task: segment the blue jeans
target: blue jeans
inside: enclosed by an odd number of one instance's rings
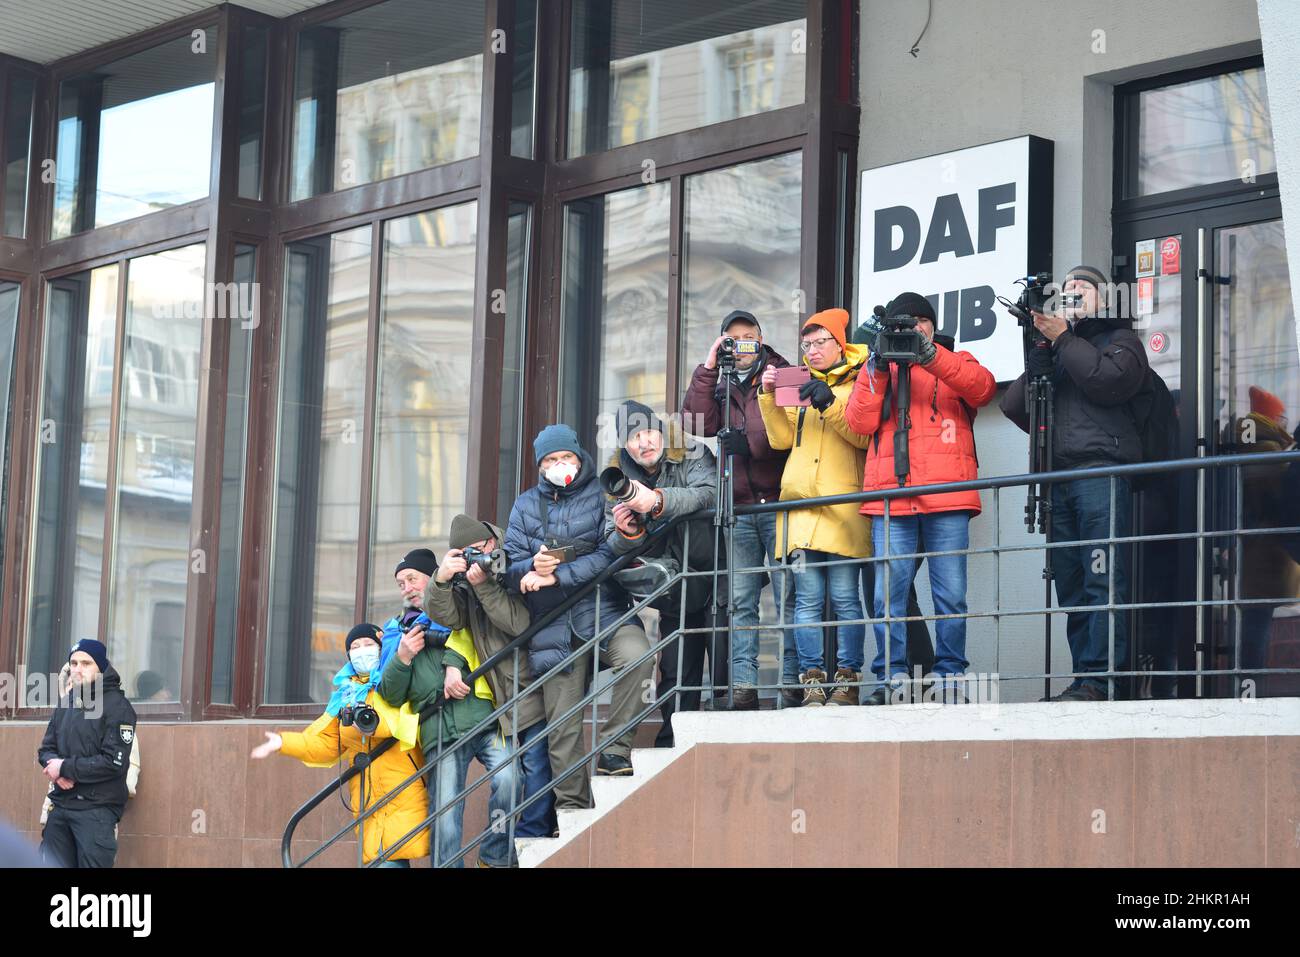
[[[1127,545],[1114,546],[1113,577],[1105,572],[1110,563],[1109,548],[1102,543],[1052,549],[1052,565],[1058,602],[1062,607],[1100,605],[1111,601],[1111,579],[1115,603],[1128,603]],[[1051,527],[1053,543],[1106,538],[1111,534],[1110,478],[1078,479],[1056,485],[1051,490]],[[1111,613],[1099,612],[1073,612],[1067,615],[1067,637],[1075,672],[1102,672],[1108,669]],[[1132,494],[1128,480],[1117,478],[1115,482],[1115,536],[1130,536],[1132,521]],[[1115,670],[1128,670],[1128,612],[1113,612]],[[1086,683],[1106,692],[1106,682],[1101,679],[1074,679],[1071,688]],[[1121,697],[1127,681],[1121,681],[1115,697]]]
[[[795,623],[802,625],[823,620],[826,595],[829,590],[834,619],[841,621],[864,618],[859,593],[860,564],[852,562],[830,566],[811,567],[811,563],[832,560],[841,560],[845,557],[805,548],[802,554],[809,566],[792,573],[795,580]],[[837,625],[837,667],[860,671],[864,658],[865,624]],[[800,671],[805,672],[812,668],[823,669],[823,650],[822,625],[811,627],[797,627],[795,631]]]
[[[408,859],[396,860],[389,859],[383,862],[378,865],[379,868],[410,868],[410,862]]]
[[[774,513],[737,516],[733,534],[734,561],[737,568],[756,568],[768,564],[774,599],[779,612],[784,604],[784,624],[794,624],[794,589],[788,583],[789,577],[771,557],[774,553],[777,517]],[[763,578],[761,573],[734,575],[733,594],[734,642],[732,652],[732,681],[735,687],[755,687],[758,682],[758,657],[760,641],[759,608]],[[780,639],[783,646],[782,685],[797,685],[799,668],[793,629],[783,629]]]
[[[523,730],[520,736],[520,746],[529,746],[519,755],[523,788],[522,801],[539,792],[551,782],[552,776],[546,737],[541,735],[547,724],[544,719]],[[517,820],[516,837],[551,837],[555,832],[554,795],[553,791],[523,811]]]
[[[880,556],[916,553],[919,540],[928,552],[951,551],[969,548],[969,511],[956,511],[890,517],[888,552],[885,541],[885,522],[883,516],[872,516],[873,551]],[[967,558],[963,555],[926,556],[936,615],[966,614]],[[874,597],[875,617],[907,616],[908,598],[917,567],[917,558],[902,558],[876,564]],[[965,656],[966,621],[963,617],[936,621],[935,660],[931,673],[940,676],[962,675],[969,664]],[[891,621],[887,642],[885,623],[874,624],[877,652],[872,664],[873,674],[882,682],[901,674],[906,676],[906,622]],[[889,601],[886,605],[886,564],[888,568]]]
[[[488,773],[504,765],[490,780],[489,815],[489,836],[478,845],[479,858],[488,866],[507,867],[515,860],[510,847],[510,814],[516,806],[517,780],[515,765],[509,761],[509,749],[496,726],[481,731],[472,741],[465,742],[453,753],[446,753],[435,769],[437,780],[431,800],[431,813],[464,789],[471,760],[476,758]],[[462,845],[464,801],[460,800],[437,820],[433,857],[435,866],[455,857]],[[465,861],[462,857],[452,866],[463,867]]]

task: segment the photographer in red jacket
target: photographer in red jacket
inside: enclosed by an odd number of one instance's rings
[[[990,402],[996,391],[995,378],[968,352],[953,352],[949,344],[936,342],[934,311],[928,300],[916,293],[902,293],[887,306],[884,325],[901,317],[914,317],[922,339],[919,362],[905,367],[910,387],[909,473],[903,479],[907,487],[976,479],[978,468],[973,433],[974,411]],[[921,541],[928,552],[963,551],[969,547],[969,521],[981,509],[978,491],[918,495],[891,499],[887,550],[883,501],[866,502],[860,511],[872,520],[873,555],[915,554]],[[875,365],[873,374],[857,378],[844,418],[853,430],[875,437],[867,450],[864,491],[899,488],[894,461],[894,443],[898,425],[899,365]],[[881,684],[864,703],[874,705],[891,703],[889,683],[906,676],[906,624],[901,621],[891,621],[887,640],[883,623],[875,626],[877,654],[871,668]],[[940,615],[966,614],[966,554],[927,556],[935,612]],[[915,558],[889,560],[889,595],[886,603],[886,570],[878,567],[875,577],[875,616],[904,616],[917,562]],[[945,617],[936,622],[935,676],[947,680],[963,674],[969,662],[965,657],[966,619]],[[868,336],[881,325],[873,315],[866,322]],[[952,693],[945,682],[945,698]]]

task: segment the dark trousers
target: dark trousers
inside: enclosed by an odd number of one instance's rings
[[[713,685],[724,694],[729,680],[728,669],[727,632],[724,626],[707,633],[679,635],[663,647],[659,663],[660,677],[657,688],[657,698],[662,698],[678,686],[700,686],[703,682],[705,656],[709,657]],[[671,747],[673,743],[672,716],[680,701],[680,711],[696,711],[700,709],[701,693],[695,690],[671,695],[661,705],[662,724],[655,741],[655,747]],[[689,629],[707,628],[713,620],[706,608],[686,614],[684,628]],[[680,618],[660,615],[660,638],[678,629]],[[679,661],[681,677],[678,681]]]
[[[117,851],[117,840],[115,830],[119,815],[112,809],[105,807],[95,807],[78,810],[68,810],[55,806],[50,811],[43,832],[40,850],[43,859],[49,865],[70,868],[112,868]]]

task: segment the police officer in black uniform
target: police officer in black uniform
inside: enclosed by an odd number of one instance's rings
[[[38,752],[38,761],[52,785],[52,805],[42,836],[41,853],[47,863],[65,867],[112,867],[117,850],[116,827],[128,799],[127,777],[136,724],[136,714],[122,690],[120,677],[108,661],[105,646],[95,639],[81,639],[69,655],[71,685],[51,719]]]

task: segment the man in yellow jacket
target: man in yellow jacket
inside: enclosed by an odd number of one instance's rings
[[[398,737],[398,744],[387,749],[363,773],[350,779],[350,807],[355,816],[380,800],[423,766],[422,754],[418,746],[418,715],[405,706],[399,709],[388,705],[374,687],[379,676],[380,627],[364,622],[351,629],[345,643],[349,661],[334,679],[335,691],[323,715],[302,732],[266,733],[267,740],[250,754],[258,760],[278,751],[313,767],[329,767],[346,760],[349,765],[388,737]],[[388,803],[374,812],[360,825],[363,844],[363,862],[369,863],[424,821],[428,814],[427,792],[423,778],[418,777]],[[430,854],[429,830],[425,827],[380,866],[387,867],[409,867],[409,861]],[[362,732],[356,710],[366,705],[376,711],[379,725],[367,735]],[[360,786],[365,778],[364,795]]]
[[[871,555],[870,529],[854,503],[797,510],[777,518],[776,559],[795,556],[795,639],[805,706],[859,704],[865,629],[858,586],[859,564],[819,564],[849,558],[865,558]],[[770,445],[775,449],[791,449],[782,477],[781,501],[860,492],[869,437],[857,433],[845,422],[844,413],[854,382],[868,359],[868,347],[845,341],[850,316],[844,309],[831,309],[811,315],[801,331],[800,350],[811,377],[798,394],[809,406],[777,407],[774,392],[777,370],[769,366],[763,373],[759,404]],[[838,625],[837,658],[833,692],[827,696],[820,624],[827,590],[837,620],[859,622]]]

